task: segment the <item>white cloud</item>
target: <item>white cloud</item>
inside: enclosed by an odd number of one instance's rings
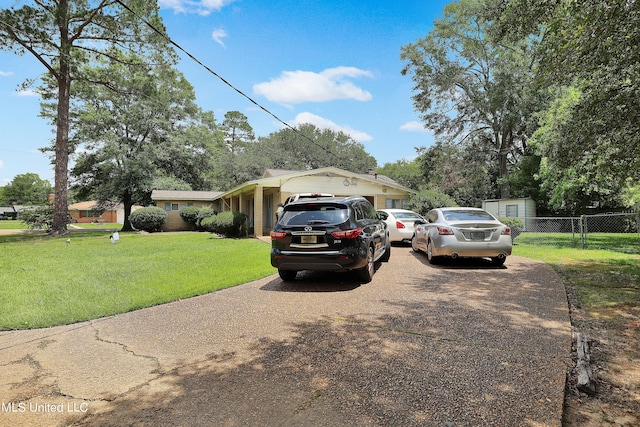
[[[29,89],[25,90],[21,90],[17,92],[18,96],[24,97],[39,96],[39,95],[36,91]]]
[[[341,66],[324,70],[319,73],[307,71],[284,71],[279,77],[268,82],[259,83],[253,86],[254,93],[264,96],[271,101],[287,105],[306,102],[324,102],[341,99],[352,99],[360,101],[368,101],[372,99],[372,95],[366,91],[345,80],[345,78],[372,77],[371,72],[353,67],[345,67]]]
[[[352,129],[351,127],[344,125],[339,125],[330,120],[308,112],[298,113],[292,124],[293,126],[297,126],[301,124],[308,123],[312,124],[319,128],[332,130],[338,132],[342,132],[350,136],[354,140],[360,142],[365,142],[373,140],[373,137],[364,132]]]
[[[199,15],[206,16],[214,11],[218,11],[235,0],[159,0],[158,3],[161,8],[173,9],[175,13],[194,13]]]
[[[0,75],[1,77],[5,77],[13,75],[13,72],[9,72],[1,71],[0,69]]]
[[[223,29],[217,29],[213,31],[212,36],[213,40],[217,43],[223,47],[225,47],[225,45],[222,39],[228,36],[227,32]]]
[[[423,124],[417,121],[409,121],[400,126],[400,130],[409,131],[407,132],[411,132],[432,133],[427,129],[425,128]]]

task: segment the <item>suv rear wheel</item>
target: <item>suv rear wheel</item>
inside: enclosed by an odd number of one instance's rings
[[[391,245],[389,236],[387,236],[385,247],[385,252],[380,259],[382,263],[383,262],[388,262],[390,258],[391,252]]]
[[[365,267],[357,271],[359,279],[366,284],[372,280],[375,270],[374,254],[374,250],[373,246],[369,246],[367,253],[367,263]]]
[[[278,269],[278,273],[280,277],[283,281],[293,281],[295,280],[297,275],[297,271]]]

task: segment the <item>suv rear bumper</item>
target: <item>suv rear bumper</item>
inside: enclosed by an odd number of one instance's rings
[[[300,271],[304,270],[321,271],[346,271],[363,268],[367,265],[366,253],[361,253],[355,248],[345,248],[344,250],[338,251],[317,251],[311,252],[289,251],[285,251],[278,249],[272,249],[271,254],[271,265],[281,270]]]

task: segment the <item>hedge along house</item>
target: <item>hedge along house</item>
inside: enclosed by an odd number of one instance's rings
[[[187,222],[183,221],[179,213],[182,208],[189,206],[194,206],[200,208],[207,207],[219,210],[214,205],[214,200],[223,193],[212,191],[185,191],[163,190],[153,190],[151,197],[156,206],[162,208],[167,212],[168,216],[167,220],[162,227],[162,231],[174,231],[193,230],[193,226]]]
[[[262,178],[247,182],[233,189],[219,195],[214,202],[214,209],[220,212],[225,211],[239,211],[247,215],[248,219],[249,234],[257,236],[267,236],[275,225],[277,205],[284,202],[291,194],[302,193],[330,193],[338,197],[356,195],[365,197],[376,209],[389,208],[402,208],[413,191],[384,176],[373,173],[359,174],[333,167],[326,167],[318,169],[303,171],[292,171],[272,169],[266,170]]]

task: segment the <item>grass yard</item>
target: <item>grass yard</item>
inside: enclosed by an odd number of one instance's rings
[[[110,229],[118,230],[122,229],[123,224],[113,223],[76,223],[71,225],[67,228],[77,228],[90,230],[95,229],[107,229],[112,230]]]
[[[520,243],[514,246],[514,254],[544,261],[554,267],[563,278],[575,285],[580,298],[580,306],[595,308],[611,307],[629,305],[640,306],[640,255],[613,250],[593,249],[586,250],[563,247],[533,245]]]
[[[111,244],[108,232],[86,232],[59,237],[39,236],[0,236],[0,269],[2,276],[0,283],[0,330],[38,328],[77,322],[129,311],[210,292],[254,280],[275,273],[269,262],[270,246],[256,239],[220,239],[209,233],[160,233],[143,235],[135,233],[120,233],[120,242]]]
[[[571,321],[575,329],[586,334],[590,341],[591,353],[591,365],[598,379],[597,394],[593,396],[582,395],[569,388],[565,401],[565,414],[564,427],[587,427],[607,425],[638,425],[640,410],[640,255],[626,250],[630,244],[629,235],[610,235],[597,237],[601,243],[606,243],[610,249],[577,249],[561,246],[544,246],[519,243],[513,247],[513,254],[541,260],[551,265],[564,280],[571,308]],[[569,384],[570,388],[576,378],[570,378]]]
[[[16,220],[0,220],[0,230],[9,230],[28,229],[28,228],[22,221]]]
[[[577,248],[596,249],[610,249],[617,252],[640,253],[640,234],[636,233],[588,233],[583,242],[580,233],[554,233],[532,232],[524,232],[516,237],[516,243],[524,245],[542,245],[551,246],[555,248]]]

